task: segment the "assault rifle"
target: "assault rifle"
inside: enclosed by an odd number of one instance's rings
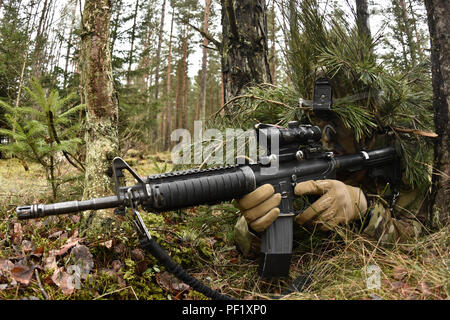
[[[138,211],[139,207],[148,212],[161,212],[207,204],[212,205],[242,197],[262,185],[269,183],[282,197],[279,218],[262,234],[261,257],[259,265],[259,275],[264,278],[285,277],[289,272],[293,241],[293,227],[295,214],[301,214],[294,211],[294,188],[297,183],[308,180],[333,179],[338,170],[354,171],[367,169],[372,177],[381,176],[390,179],[398,175],[398,164],[395,149],[391,147],[348,155],[336,156],[323,150],[320,143],[322,132],[318,126],[302,125],[294,121],[289,123],[287,128],[263,124],[255,125],[255,132],[259,143],[266,142],[266,154],[259,157],[257,163],[199,170],[179,171],[141,177],[121,158],[115,158],[112,163],[113,175],[116,185],[116,195],[97,199],[49,204],[37,204],[18,207],[17,211],[19,219],[41,218],[47,216],[110,208],[116,208],[116,213],[121,214],[131,211],[141,242],[141,246],[161,261],[167,269],[196,290],[216,299],[225,299],[226,297],[206,287],[183,271],[180,266],[176,265],[151,237]],[[125,171],[129,172],[136,180],[136,184],[132,186],[123,185]],[[266,172],[274,163],[278,164],[272,173]],[[273,142],[277,142],[277,148],[273,148]]]

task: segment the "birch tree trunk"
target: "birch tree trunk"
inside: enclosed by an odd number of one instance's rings
[[[111,2],[107,0],[86,0],[83,15],[81,42],[81,62],[85,101],[87,105],[86,124],[86,163],[84,199],[93,198],[109,195],[113,192],[112,170],[111,163],[114,157],[118,155],[119,149],[118,126],[118,102],[114,93],[110,46],[110,28]],[[105,213],[98,212],[96,216],[105,217]]]

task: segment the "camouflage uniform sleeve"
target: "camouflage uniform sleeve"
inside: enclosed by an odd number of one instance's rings
[[[405,242],[416,238],[422,233],[422,225],[413,213],[414,202],[417,200],[417,192],[413,191],[408,193],[401,193],[397,204],[394,208],[394,212],[392,213],[387,203],[383,200],[379,198],[376,200],[370,201],[373,203],[369,206],[367,218],[368,220],[367,226],[363,229],[363,234],[385,245],[391,245],[397,242]]]
[[[247,223],[244,216],[241,216],[238,220],[234,228],[235,241],[238,248],[240,250],[244,257],[249,258],[255,258],[259,255],[261,242],[260,238],[257,235],[250,231]]]

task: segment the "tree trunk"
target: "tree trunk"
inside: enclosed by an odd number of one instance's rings
[[[116,13],[114,21],[114,28],[112,32],[111,47],[111,54],[113,54],[115,46],[115,42],[116,42],[118,36],[117,31],[118,31],[120,15],[122,7],[123,0],[119,0],[117,3]]]
[[[30,45],[31,39],[31,35],[34,25],[34,21],[33,24],[30,29],[30,24],[32,16],[33,9],[34,7],[34,3],[32,3],[30,9],[29,17],[28,17],[26,26],[27,40],[27,48],[25,52],[24,53],[24,59],[21,70],[19,82],[19,86],[15,104],[15,107],[18,108],[20,104],[20,102],[23,86],[25,74],[25,70],[28,62],[28,57],[29,53],[28,49]],[[13,132],[15,132],[15,128],[13,128]]]
[[[131,84],[130,83],[130,76],[133,60],[135,36],[136,26],[137,17],[139,5],[139,0],[136,0],[135,9],[134,13],[132,30],[131,39],[131,45],[129,53],[129,63],[127,75],[127,85]]]
[[[159,75],[161,59],[161,50],[163,38],[164,22],[165,16],[166,0],[164,0],[162,5],[161,14],[160,30],[159,31],[158,43],[156,61],[155,82],[155,100],[157,100],[159,95]]]
[[[73,33],[75,26],[75,22],[77,5],[77,1],[75,1],[73,10],[72,14],[72,18],[71,27],[69,33],[69,37],[67,43],[67,49],[65,59],[64,78],[63,85],[63,89],[66,89],[68,78],[68,68],[70,55],[70,51],[72,47],[72,41]]]
[[[450,172],[449,159],[449,117],[450,95],[450,57],[448,53],[450,52],[450,43],[448,37],[448,31],[450,27],[450,2],[447,0],[425,0],[431,44],[432,75],[434,119],[436,133],[438,137],[435,141],[431,197],[430,198],[430,216],[431,224],[433,228],[449,221],[449,198],[448,196],[450,188],[449,181]]]
[[[81,59],[85,101],[87,105],[86,134],[86,164],[84,198],[95,198],[110,195],[113,191],[112,169],[111,164],[114,157],[118,155],[119,149],[118,126],[118,103],[114,92],[110,46],[110,28],[111,2],[107,0],[86,0],[83,15],[83,28],[81,38]],[[101,216],[106,216],[103,212]]]
[[[171,88],[171,84],[172,52],[172,41],[173,31],[174,15],[174,11],[172,11],[171,26],[169,38],[168,64],[167,77],[167,99],[166,112],[167,116],[166,121],[166,127],[163,133],[164,144],[163,145],[164,150],[167,150],[170,144],[169,134],[171,133],[172,129],[172,111]]]
[[[205,37],[203,37],[203,49],[202,68],[201,91],[201,97],[200,114],[199,118],[201,121],[205,121],[206,115],[206,92],[207,70],[207,53],[208,39]],[[208,34],[209,24],[210,6],[211,2],[210,0],[205,0],[205,6],[203,26],[203,31]]]
[[[276,21],[275,4],[275,0],[272,0],[271,17],[271,44],[272,46],[271,51],[270,68],[271,72],[272,82],[275,85],[277,85],[277,76],[276,72],[277,66],[277,61],[276,40]]]
[[[41,75],[42,70],[41,69],[41,65],[42,53],[44,49],[46,40],[44,39],[43,32],[46,17],[49,11],[49,7],[48,0],[45,0],[43,6],[40,17],[36,33],[35,44],[35,49],[33,55],[33,64],[34,62],[33,71],[33,77],[39,79]]]
[[[370,27],[369,22],[369,18],[368,1],[366,0],[356,0],[356,16],[357,14],[356,21],[357,25],[359,34],[366,37],[371,37]]]
[[[181,126],[178,128],[185,128],[186,130],[188,112],[187,107],[187,70],[188,48],[188,39],[187,32],[184,32],[185,34],[183,42],[183,52],[182,73],[182,88],[181,97],[182,101]]]
[[[272,83],[268,58],[266,1],[262,0],[242,0],[238,1],[230,0],[221,0],[222,8],[222,35],[223,37],[221,49],[222,68],[224,84],[224,96],[225,102],[238,95],[248,86],[263,83]]]
[[[409,49],[412,66],[416,65],[416,45],[413,39],[412,30],[410,21],[406,6],[406,4],[405,0],[400,0],[400,4],[402,13],[402,17],[404,22],[404,28],[408,45]]]

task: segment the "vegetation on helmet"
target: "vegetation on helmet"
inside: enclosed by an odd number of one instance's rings
[[[375,51],[383,39],[382,35],[370,36],[358,30],[358,25],[348,23],[355,20],[348,18],[345,12],[336,7],[328,14],[321,12],[316,0],[300,1],[292,0],[286,9],[286,16],[290,26],[287,31],[288,47],[285,53],[289,67],[288,71],[289,85],[279,86],[264,84],[248,88],[246,92],[225,104],[225,110],[229,115],[229,123],[238,123],[245,127],[249,127],[256,121],[284,124],[293,119],[306,123],[311,121],[313,92],[316,79],[324,76],[330,79],[333,91],[333,101],[332,110],[345,126],[352,129],[356,140],[361,146],[370,147],[379,135],[387,135],[402,156],[405,170],[405,182],[412,187],[425,188],[429,186],[429,164],[432,159],[432,146],[428,138],[434,137],[432,117],[432,93],[430,84],[429,61],[424,58],[413,66],[404,69],[390,68],[386,61]]]

